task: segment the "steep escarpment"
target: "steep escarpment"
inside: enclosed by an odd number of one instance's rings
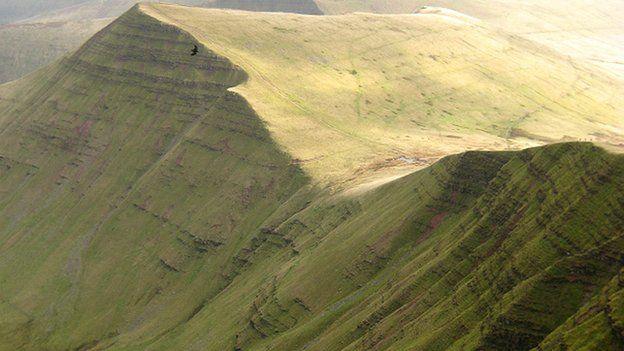
[[[244,267],[228,287],[182,325],[149,346],[156,349],[182,348],[248,350],[455,350],[507,350],[554,349],[565,344],[575,349],[585,344],[599,345],[602,350],[619,350],[622,324],[619,278],[623,268],[624,197],[623,188],[624,160],[589,144],[572,143],[548,146],[519,152],[472,152],[447,158],[426,169],[364,195],[317,198],[299,195],[291,199],[290,214],[267,222],[248,248],[234,256],[238,267]]]
[[[255,297],[235,339],[240,349],[381,350],[528,350],[543,344],[551,348],[560,344],[578,347],[584,343],[593,343],[605,350],[620,350],[622,322],[619,281],[623,266],[624,195],[622,191],[623,159],[588,144],[560,144],[520,152],[494,153],[475,152],[447,158],[425,170],[387,185],[368,195],[321,204],[315,203],[275,229],[274,233],[290,239],[298,253]],[[195,334],[191,323],[178,342]],[[200,318],[210,325],[211,316],[205,315]],[[578,326],[569,334],[569,325]],[[587,336],[588,327],[595,334]]]
[[[265,128],[245,101],[227,89],[246,80],[246,74],[227,60],[201,47],[198,56],[189,55],[194,45],[202,46],[179,29],[160,23],[134,8],[101,32],[70,57],[3,90],[0,111],[2,200],[0,205],[1,299],[2,311],[2,349],[72,349],[90,347],[118,334],[157,335],[190,317],[196,309],[228,285],[236,274],[229,259],[247,245],[266,219],[307,181],[304,175],[273,142]]]

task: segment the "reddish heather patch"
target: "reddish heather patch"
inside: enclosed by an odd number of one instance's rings
[[[579,275],[571,274],[566,276],[565,275],[565,279],[569,282],[573,283],[578,281],[582,281],[583,279],[583,277]]]
[[[451,204],[455,205],[457,202],[458,197],[459,193],[457,191],[453,191],[451,194],[451,200],[450,198]]]
[[[274,189],[275,183],[276,182],[274,178],[271,178],[270,182],[264,187],[264,192],[267,193],[271,192]]]
[[[149,196],[140,204],[137,206],[142,210],[147,211],[150,206],[151,201],[151,196]]]
[[[82,179],[82,178],[85,173],[87,169],[87,167],[85,163],[82,163],[78,168],[75,174],[74,175],[74,180],[78,180]]]
[[[405,227],[403,223],[397,227],[386,232],[377,239],[370,248],[371,248],[374,253],[378,256],[384,256],[390,249],[394,240],[397,236],[401,234],[401,229]]]
[[[247,208],[249,205],[251,201],[252,190],[252,186],[250,185],[243,187],[243,189],[241,195],[241,203],[244,208]]]
[[[523,217],[527,207],[525,206],[518,211],[510,220],[505,228],[505,232],[498,235],[494,244],[485,254],[485,257],[489,257],[499,250],[503,243],[514,229]],[[494,225],[491,232],[496,233],[498,226]]]
[[[227,138],[223,138],[219,143],[221,147],[222,152],[229,154],[233,153],[232,152],[231,146],[229,144],[229,139]]]
[[[430,221],[429,225],[429,229],[430,231],[434,231],[440,225],[447,215],[448,213],[448,211],[444,211],[435,215]]]
[[[185,150],[184,150],[178,154],[175,160],[175,164],[180,167],[183,165],[183,161],[185,152]]]
[[[421,243],[427,239],[431,234],[431,233],[439,227],[448,214],[448,211],[444,211],[439,213],[438,213],[432,217],[425,232],[418,238],[417,243]]]
[[[86,120],[88,121],[84,121],[81,125],[76,128],[76,132],[81,138],[85,138],[89,135],[91,127],[93,126],[94,122],[93,120]]]
[[[579,315],[575,317],[574,318],[574,325],[578,325],[582,323],[586,320],[591,317],[595,314],[600,312],[603,308],[603,307],[599,305],[596,305],[591,307]]]
[[[156,151],[156,152],[160,152],[162,149],[164,145],[164,143],[161,135],[156,141],[154,147]]]
[[[166,221],[168,221],[171,217],[173,213],[174,206],[172,205],[167,208],[162,216],[162,218]]]

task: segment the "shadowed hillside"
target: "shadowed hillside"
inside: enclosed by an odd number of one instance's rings
[[[556,60],[560,58],[518,39],[497,35],[462,18],[437,14],[406,16],[353,15],[332,17],[254,14],[158,5],[135,6],[68,57],[26,78],[0,87],[0,350],[484,350],[579,349],[588,345],[603,350],[621,350],[623,321],[620,277],[624,258],[624,158],[587,143],[563,143],[520,151],[452,153],[472,148],[514,148],[569,139],[594,138],[617,148],[621,140],[621,101],[608,79]],[[444,155],[440,161],[420,171],[397,178]]]
[[[623,263],[624,197],[622,186],[624,159],[587,144],[561,144],[518,152],[498,153],[473,152],[446,158],[429,168],[387,185],[365,196],[344,198],[321,206],[311,206],[275,230],[292,241],[300,255],[288,263],[288,272],[269,283],[249,309],[249,326],[237,334],[241,349],[318,350],[529,350],[541,344],[543,350],[577,349],[584,344],[594,345],[592,350],[621,350],[622,322],[619,279]],[[214,320],[209,312],[198,316],[173,344],[193,335],[194,328]],[[303,316],[288,311],[290,300],[305,306]],[[343,219],[336,225],[328,214],[341,210]]]
[[[225,90],[244,81],[246,74],[226,60],[206,50],[194,57],[189,56],[194,39],[176,29],[151,19],[134,9],[96,36],[72,56],[21,83],[18,95],[3,94],[0,123],[2,164],[1,243],[1,267],[12,267],[0,273],[3,320],[3,349],[14,349],[26,342],[25,348],[80,348],[104,337],[133,331],[156,335],[188,319],[196,308],[223,289],[237,274],[228,264],[230,257],[248,245],[251,237],[260,231],[262,223],[306,181],[304,176],[276,146],[245,100]],[[127,301],[134,301],[134,313],[127,309]],[[18,270],[24,279],[11,279]]]

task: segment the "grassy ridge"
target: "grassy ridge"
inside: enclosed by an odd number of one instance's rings
[[[624,10],[618,0],[603,1],[598,5],[586,0],[568,1],[552,1],[545,5],[539,1],[520,1],[510,0],[488,1],[471,0],[461,1],[446,1],[396,0],[392,1],[358,0],[245,1],[237,0],[186,0],[175,3],[207,7],[229,8],[256,11],[269,11],[332,15],[356,12],[395,13],[436,12],[440,10],[433,8],[426,10],[421,9],[423,5],[450,8],[480,19],[489,25],[501,28],[505,31],[550,47],[587,65],[602,68],[602,73],[607,73],[619,78],[623,77],[620,37],[623,28],[617,15]],[[0,27],[0,46],[4,48],[4,57],[0,57],[0,83],[15,79],[49,63],[59,56],[76,48],[105,24],[100,22],[100,28],[95,28],[98,21],[91,20],[117,17],[138,1],[135,0],[91,0],[58,10],[42,7],[30,21],[30,25],[5,28]],[[50,23],[59,27],[64,35],[60,36],[57,30],[50,28]],[[43,43],[39,38],[48,38]],[[73,28],[71,32],[62,29]]]
[[[331,204],[328,208],[355,208],[340,226],[310,229],[317,221],[303,213],[295,219],[299,225],[285,224],[280,232],[287,237],[295,236],[294,244],[304,254],[281,280],[268,300],[280,307],[292,299],[304,302],[310,311],[307,321],[258,345],[255,349],[301,349],[304,345],[313,350],[444,350],[448,349],[527,350],[537,346],[546,336],[609,286],[609,281],[618,277],[622,264],[622,159],[587,144],[563,144],[514,153],[470,153],[445,159],[428,169],[388,185],[366,196],[340,204]],[[275,326],[283,312],[267,303],[253,317]],[[579,340],[598,343],[606,350],[619,350],[617,340],[593,338],[584,333]],[[607,325],[589,324],[606,335],[612,332]],[[317,248],[308,243],[308,235],[322,238]],[[622,320],[612,313],[616,326]]]
[[[22,2],[0,6],[0,14],[12,17],[0,18],[0,83],[15,80],[53,62],[62,56],[75,50],[92,36],[139,1],[135,0],[82,0],[80,1],[54,1],[52,6],[38,5]],[[232,8],[253,11],[276,11],[313,14],[322,14],[313,0],[294,1],[243,1],[221,0],[217,1],[191,0],[180,0],[175,2],[181,4],[221,8]],[[27,13],[29,18],[23,22],[2,24],[12,21],[23,18]],[[16,11],[14,18],[12,11]],[[16,7],[9,10],[10,6]]]
[[[606,291],[620,291],[609,282],[618,279],[622,266],[622,209],[621,177],[624,164],[620,156],[611,155],[588,144],[565,144],[511,153],[473,153],[450,157],[434,166],[361,197],[314,201],[285,221],[268,226],[241,259],[246,269],[220,294],[206,304],[189,321],[154,343],[139,343],[127,349],[168,349],[179,347],[206,349],[234,349],[389,350],[444,350],[449,349],[528,350],[557,336],[558,325],[572,321]],[[581,334],[575,341],[599,345],[602,350],[619,350],[618,327],[589,321],[595,336]],[[622,323],[616,313],[609,313],[615,325]]]
[[[167,5],[145,4],[142,9],[154,17],[188,31],[207,47],[230,59],[250,74],[250,81],[236,88],[267,123],[276,139],[314,178],[330,182],[351,177],[356,168],[360,178],[381,168],[405,166],[405,159],[417,165],[427,164],[430,159],[472,148],[487,149],[520,148],[550,142],[581,139],[621,144],[623,100],[619,98],[622,87],[603,77],[570,63],[554,53],[524,40],[491,30],[453,13],[387,16],[364,14],[337,16],[302,16],[290,14],[251,14]],[[328,139],[334,142],[319,145],[318,141]]]

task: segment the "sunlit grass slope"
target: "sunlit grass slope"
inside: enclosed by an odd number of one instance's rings
[[[508,32],[547,46],[587,64],[591,64],[620,79],[620,85],[624,80],[624,23],[620,15],[624,10],[624,2],[617,0],[605,0],[597,2],[590,0],[558,0],[545,2],[538,0],[504,0],[486,1],[480,0],[450,1],[446,0],[424,1],[418,0],[419,4],[447,7],[479,18]]]
[[[288,14],[255,14],[199,9],[170,5],[144,4],[141,8],[154,17],[189,31],[208,48],[230,59],[249,73],[249,81],[233,89],[243,95],[265,121],[278,142],[301,163],[303,168],[317,179],[330,180],[349,178],[354,171],[364,173],[407,160],[417,164],[426,163],[428,159],[472,148],[493,149],[515,148],[563,140],[589,139],[619,144],[624,130],[622,88],[609,80],[584,69],[556,54],[524,40],[486,29],[480,24],[453,13],[384,16],[367,14],[336,16],[303,16]]]
[[[506,32],[515,34],[557,50],[562,53],[596,66],[624,81],[624,23],[621,19],[621,14],[624,10],[624,3],[619,0],[555,0],[549,1],[531,0],[355,0],[315,0],[325,14],[337,14],[353,12],[398,13],[410,13],[421,11],[422,6],[432,6],[452,9],[480,19],[489,24],[501,28]]]

